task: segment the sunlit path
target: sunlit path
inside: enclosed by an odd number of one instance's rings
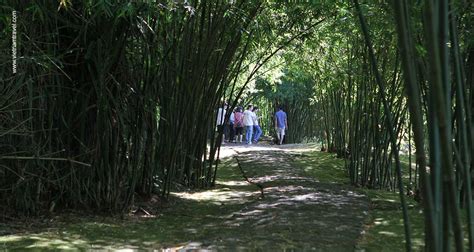
[[[359,237],[368,208],[367,198],[344,186],[336,184],[320,183],[305,174],[303,169],[292,161],[294,155],[306,150],[303,145],[287,148],[281,147],[271,148],[253,147],[246,151],[241,150],[240,158],[242,168],[252,182],[257,183],[263,187],[264,197],[260,200],[240,211],[234,221],[263,231],[272,237],[281,237],[280,244],[289,243],[304,249],[320,248],[329,249],[353,249],[357,238]],[[278,246],[278,239],[269,239],[268,244]],[[286,229],[292,232],[281,231]]]
[[[178,194],[182,197],[197,200],[216,200],[223,204],[227,204],[241,200],[242,207],[223,219],[221,223],[209,228],[214,229],[218,226],[220,233],[203,241],[190,243],[185,248],[196,248],[197,244],[209,248],[263,248],[271,250],[292,249],[322,249],[326,251],[335,249],[346,250],[353,249],[360,234],[368,212],[368,199],[364,196],[351,190],[348,186],[334,183],[322,183],[311,177],[307,176],[301,166],[294,162],[294,157],[312,149],[306,145],[271,146],[267,145],[227,145],[222,148],[222,156],[239,160],[240,167],[245,176],[256,190],[252,192],[239,191],[209,192],[186,194]],[[233,183],[225,182],[219,182],[220,184],[234,187],[243,186],[248,182]],[[240,235],[229,237],[222,236],[222,229],[230,233],[238,233]],[[263,195],[257,191],[258,187],[262,189]],[[207,229],[203,232],[209,233]]]

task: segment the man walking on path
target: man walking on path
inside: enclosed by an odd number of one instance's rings
[[[252,111],[253,106],[252,105],[248,105],[247,108],[248,109],[244,111],[244,115],[243,120],[246,132],[246,143],[250,145],[251,143],[252,145],[252,136],[254,123],[253,122],[254,113]]]
[[[288,127],[287,122],[287,114],[284,112],[282,107],[280,105],[278,113],[277,111],[275,115],[275,125],[277,133],[278,140],[279,142],[278,143],[280,146],[283,142],[284,137],[285,135],[285,131]]]

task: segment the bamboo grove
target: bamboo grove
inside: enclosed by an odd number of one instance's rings
[[[215,178],[211,165],[204,165],[215,157],[206,153],[210,130],[214,124],[213,115],[235,63],[240,43],[246,34],[242,33],[260,10],[261,3],[250,4],[209,1],[196,2],[192,5],[185,3],[144,1],[136,2],[123,1],[111,4],[106,1],[61,1],[59,5],[53,1],[30,1],[1,6],[3,12],[17,11],[18,51],[23,57],[18,60],[19,71],[12,76],[7,50],[9,50],[10,18],[1,20],[8,29],[2,30],[2,56],[1,117],[1,198],[4,204],[31,214],[45,208],[53,210],[56,205],[96,208],[104,210],[126,211],[136,197],[148,197],[153,193],[168,194],[172,186],[180,184],[188,186],[209,186]]]
[[[125,213],[137,199],[159,194],[166,197],[173,189],[212,187],[218,175],[218,162],[222,131],[216,132],[216,111],[225,101],[230,102],[226,120],[236,106],[251,103],[260,106],[263,118],[261,123],[265,134],[272,135],[273,116],[276,106],[283,106],[289,115],[288,143],[319,141],[322,150],[334,153],[345,160],[347,175],[354,186],[399,191],[404,217],[407,252],[411,249],[411,230],[405,197],[414,197],[420,201],[425,217],[425,243],[427,251],[474,250],[473,170],[474,145],[474,4],[464,0],[385,1],[322,1],[287,4],[277,1],[114,1],[54,1],[38,0],[1,4],[0,60],[0,210],[16,209],[31,215],[54,207],[86,208]],[[18,49],[18,73],[11,75],[11,11],[17,11]]]
[[[291,140],[296,142],[306,139],[316,139],[322,144],[322,150],[332,152],[345,159],[347,172],[352,184],[363,187],[395,190],[399,191],[404,215],[407,250],[411,250],[411,232],[405,199],[405,194],[418,199],[424,207],[425,223],[425,242],[427,251],[472,250],[474,239],[474,224],[472,186],[473,149],[473,70],[474,42],[472,38],[474,7],[472,3],[461,1],[422,1],[416,4],[408,1],[393,1],[389,3],[381,3],[350,1],[347,5],[339,6],[337,15],[307,41],[303,41],[283,58],[282,77],[275,80],[269,75],[260,80],[260,98],[273,105],[284,104],[289,114]],[[304,137],[298,137],[302,132]]]
[[[112,4],[108,1],[13,1],[2,5],[2,28],[1,115],[0,199],[5,210],[18,210],[27,214],[34,214],[46,209],[53,211],[59,205],[63,207],[98,209],[103,211],[124,212],[139,198],[147,198],[156,193],[166,197],[173,188],[202,188],[212,186],[217,176],[219,150],[222,134],[215,131],[217,109],[226,98],[235,108],[247,84],[251,82],[262,65],[273,55],[296,38],[305,34],[320,22],[318,16],[309,14],[307,20],[317,19],[312,26],[295,18],[298,13],[294,8],[276,3],[236,1],[119,1]],[[18,13],[16,18],[18,61],[18,72],[11,75],[12,11]],[[290,31],[289,37],[278,36],[281,30]],[[242,75],[243,69],[249,69],[252,64],[252,70]],[[265,42],[267,48],[256,51]],[[283,17],[274,20],[269,17]]]

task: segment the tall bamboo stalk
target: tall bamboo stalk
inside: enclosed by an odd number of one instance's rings
[[[358,0],[353,0],[356,7],[361,25],[362,30],[369,52],[370,59],[373,70],[375,73],[375,78],[380,90],[380,95],[382,99],[385,112],[385,115],[393,154],[394,154],[398,180],[399,195],[402,206],[405,230],[406,248],[407,251],[411,251],[411,245],[410,224],[408,214],[407,206],[403,187],[401,166],[400,163],[398,150],[397,143],[397,138],[393,130],[393,122],[391,112],[385,96],[385,86],[382,80],[382,78],[378,70],[377,62],[374,54],[367,25],[361,10]]]

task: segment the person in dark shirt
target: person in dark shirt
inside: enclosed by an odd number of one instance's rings
[[[283,141],[285,134],[285,130],[289,129],[288,128],[287,119],[287,114],[284,112],[282,107],[279,107],[279,109],[275,114],[275,125],[277,133],[278,141],[278,142],[280,145],[284,142]]]

